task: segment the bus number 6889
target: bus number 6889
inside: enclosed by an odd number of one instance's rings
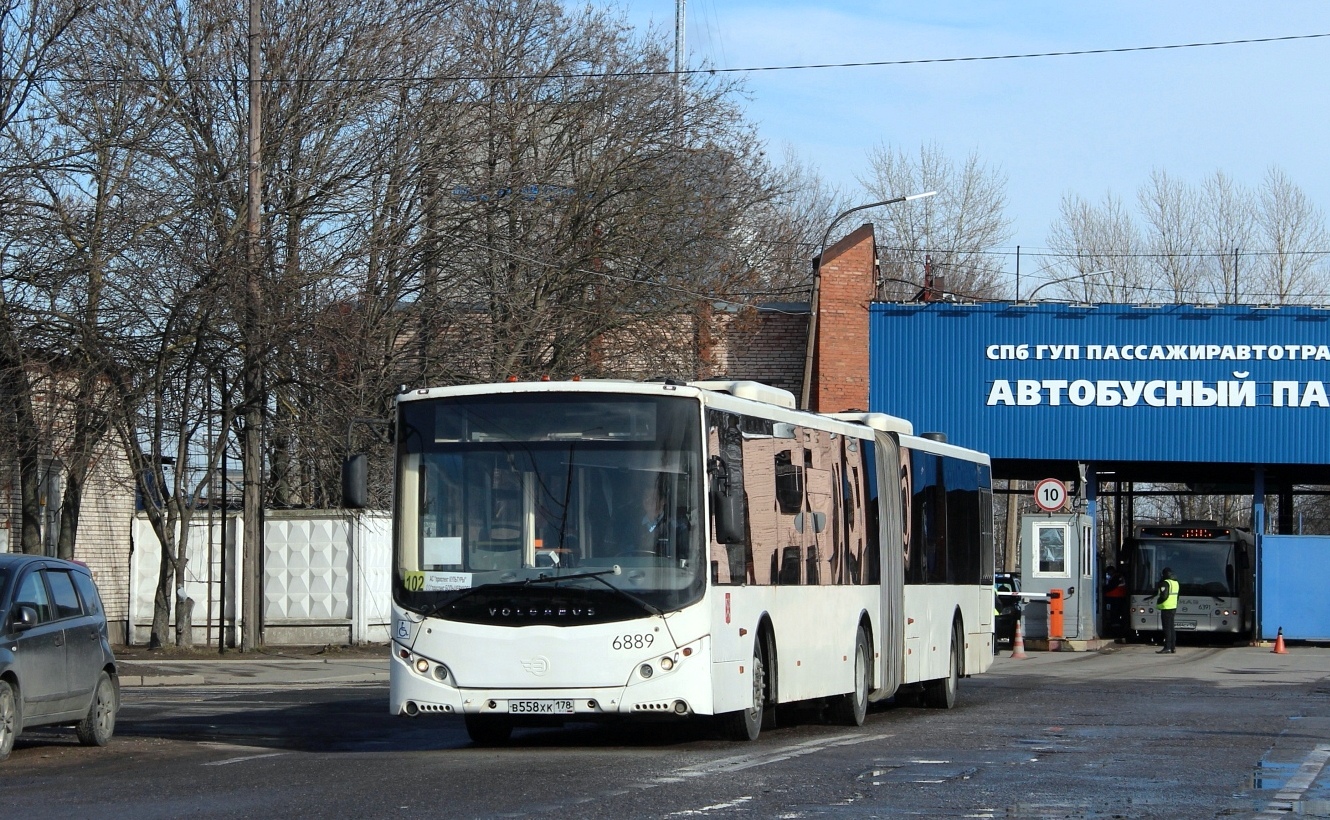
[[[616,650],[639,649],[650,647],[654,641],[654,636],[650,633],[640,633],[636,634],[616,635],[612,642],[612,648]]]

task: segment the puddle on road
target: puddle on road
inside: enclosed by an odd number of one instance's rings
[[[1016,738],[1011,743],[1017,747],[1026,748],[1032,753],[1051,754],[1063,752],[1067,751],[1069,747],[1065,744],[1056,742],[1052,739],[1046,738]]]
[[[944,760],[914,760],[893,764],[882,764],[857,776],[858,781],[874,786],[895,785],[911,783],[924,785],[937,784],[960,780],[968,780],[978,772],[978,768]]]
[[[1292,815],[1320,818],[1330,818],[1330,799],[1307,799],[1292,802]]]
[[[1301,763],[1275,763],[1266,761],[1254,769],[1250,781],[1250,788],[1258,790],[1277,790],[1283,788],[1290,778],[1299,771]]]

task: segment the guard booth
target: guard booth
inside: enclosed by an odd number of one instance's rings
[[[1097,610],[1093,530],[1091,516],[1079,513],[1036,513],[1022,517],[1020,542],[1022,577],[1022,592],[1048,596],[1048,600],[1032,599],[1025,604],[1023,619],[1024,637],[1036,639],[1090,640],[1096,638],[1095,617]],[[1062,634],[1056,634],[1060,615]]]

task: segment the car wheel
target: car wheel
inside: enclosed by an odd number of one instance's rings
[[[9,682],[0,680],[0,760],[6,759],[10,753],[19,730],[19,707],[16,692]]]
[[[80,743],[86,746],[105,746],[114,734],[117,706],[116,690],[108,674],[103,671],[100,675],[87,716],[76,725],[76,732]]]

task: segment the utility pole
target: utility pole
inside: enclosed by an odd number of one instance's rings
[[[685,32],[686,22],[686,0],[676,0],[675,45],[674,66],[676,86],[681,86],[683,81],[683,73],[686,69]]]
[[[1238,276],[1239,254],[1239,249],[1236,245],[1233,250],[1233,304],[1237,305],[1239,298]]]
[[[242,379],[244,418],[242,434],[243,481],[242,504],[244,520],[242,574],[243,617],[241,651],[252,651],[260,647],[262,531],[262,446],[263,386],[262,369],[260,257],[262,191],[261,162],[262,145],[261,28],[261,0],[248,0],[248,115],[248,190],[246,232],[245,301],[242,325],[243,366]]]
[[[1019,302],[1020,300],[1020,247],[1018,244],[1016,247],[1015,274],[1015,297],[1014,301]]]

